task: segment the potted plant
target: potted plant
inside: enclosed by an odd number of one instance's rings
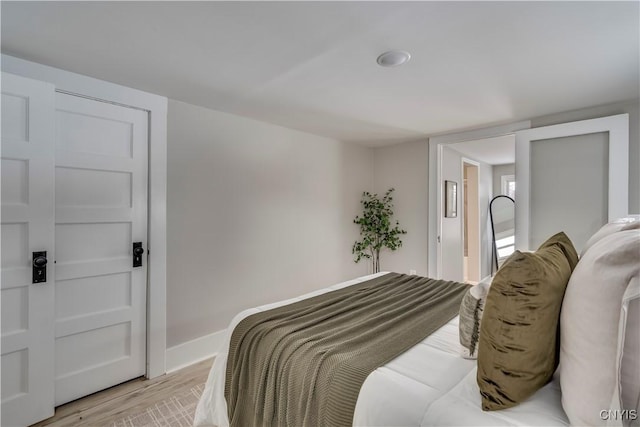
[[[360,225],[360,230],[361,240],[355,242],[352,248],[352,253],[355,255],[354,260],[357,264],[362,258],[372,259],[373,265],[373,272],[376,273],[380,271],[380,252],[384,247],[394,251],[403,245],[399,236],[407,232],[399,227],[399,222],[396,220],[394,225],[392,225],[393,209],[393,199],[392,194],[395,188],[390,188],[381,199],[375,194],[364,192],[362,198],[363,211],[361,216],[356,216],[354,223]]]

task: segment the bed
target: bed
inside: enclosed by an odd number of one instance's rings
[[[562,387],[571,388],[571,371],[561,378],[562,366],[553,375],[551,380],[517,406],[495,411],[483,411],[478,383],[478,365],[476,360],[461,357],[459,334],[459,316],[455,317],[415,345],[370,373],[362,383],[353,412],[352,424],[358,426],[458,426],[462,425],[485,426],[562,426],[571,425],[567,410],[575,417],[581,416],[583,402],[588,401],[591,407],[609,410],[594,421],[586,418],[573,424],[637,425],[637,409],[622,411],[607,395],[597,403],[588,400],[594,396],[580,396],[577,403],[570,402],[561,392],[561,381],[568,382]],[[381,272],[341,283],[295,298],[245,310],[234,318],[226,331],[224,343],[215,359],[195,415],[194,426],[229,426],[228,410],[225,392],[227,357],[233,331],[247,317],[334,291],[351,287],[393,273]],[[611,358],[612,370],[600,369],[607,378],[616,376],[618,383],[612,383],[611,388],[625,393],[636,406],[640,394],[637,376],[638,348],[628,349],[624,360],[620,348],[628,348],[614,335]],[[640,301],[637,292],[629,299],[632,282],[638,289],[638,277],[637,255],[632,255],[628,270],[623,276],[624,285],[621,289],[628,301]],[[638,331],[637,319],[630,317],[626,333],[622,327],[622,336],[636,336]],[[636,229],[634,234],[629,236],[627,248],[637,248],[640,234]],[[594,272],[586,269],[583,273],[593,277]],[[572,325],[565,333],[570,337]],[[620,372],[627,372],[626,377],[620,377]],[[612,244],[603,245],[606,251]],[[584,306],[583,302],[577,301],[578,306]]]

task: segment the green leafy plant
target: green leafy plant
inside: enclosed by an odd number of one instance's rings
[[[393,199],[392,194],[395,188],[390,188],[381,199],[375,194],[364,192],[362,198],[363,211],[361,216],[356,216],[353,222],[360,226],[360,230],[361,240],[355,242],[352,248],[352,252],[355,256],[353,260],[357,263],[364,258],[373,260],[373,272],[376,273],[380,271],[380,252],[384,247],[394,251],[403,245],[399,236],[408,233],[404,230],[399,228],[399,223],[396,219],[394,226],[392,224],[393,210]]]

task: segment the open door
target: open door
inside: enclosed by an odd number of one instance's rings
[[[516,131],[516,180],[518,187],[518,200],[516,204],[516,250],[534,250],[547,238],[560,231],[564,231],[571,239],[579,253],[590,236],[609,220],[628,215],[628,147],[629,141],[628,114],[613,116]]]
[[[465,158],[462,159],[463,181],[463,190],[462,194],[463,204],[463,230],[464,282],[469,283],[477,283],[482,279],[481,274],[481,249],[480,222],[479,181],[479,163]]]
[[[54,276],[54,179],[54,86],[50,84],[2,73],[1,190],[1,316],[2,334],[1,376],[2,426],[26,426],[52,416],[54,412]]]

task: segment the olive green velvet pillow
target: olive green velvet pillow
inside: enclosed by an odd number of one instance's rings
[[[478,354],[477,380],[482,398],[482,410],[506,409],[521,403],[549,381],[558,364],[558,326],[560,310],[566,286],[578,259],[577,253],[568,237],[563,233],[558,233],[542,244],[536,252],[530,253],[515,252],[507,259],[494,278],[485,303]]]

